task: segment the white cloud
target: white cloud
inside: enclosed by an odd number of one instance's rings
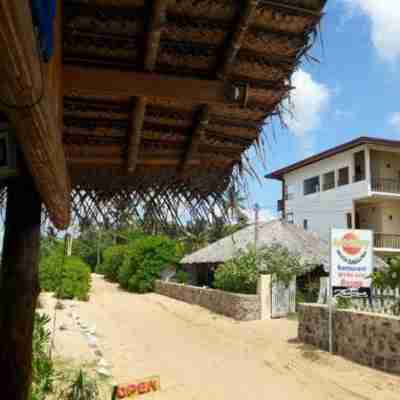
[[[389,116],[388,123],[391,127],[398,131],[400,131],[400,112],[394,112]]]
[[[310,74],[300,69],[293,74],[292,81],[294,88],[291,94],[291,104],[287,103],[286,105],[289,109],[293,108],[293,113],[287,112],[284,116],[284,120],[287,125],[294,135],[300,139],[304,153],[308,153],[312,150],[314,138],[312,134],[314,130],[318,129],[321,123],[321,118],[322,114],[328,107],[331,95],[330,89],[325,85],[314,80]]]
[[[385,60],[391,62],[397,61],[400,57],[400,0],[342,0],[348,7],[348,12],[352,15],[358,11],[367,16],[371,22],[371,40],[379,55]]]

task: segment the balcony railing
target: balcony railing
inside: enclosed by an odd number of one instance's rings
[[[382,192],[400,194],[400,180],[395,179],[379,178],[373,177],[371,180],[371,187],[372,191],[378,192]]]
[[[374,247],[377,248],[400,249],[400,234],[391,234],[379,233],[375,233],[374,236]]]

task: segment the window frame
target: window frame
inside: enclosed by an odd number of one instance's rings
[[[321,179],[320,175],[316,175],[316,176],[311,177],[303,180],[303,195],[306,196],[308,195],[317,193],[321,191]],[[318,180],[318,184],[311,186],[316,189],[313,191],[306,191],[307,183],[308,182],[313,180]]]
[[[338,187],[342,186],[346,186],[347,185],[350,183],[350,170],[349,166],[344,166],[346,167],[339,168],[337,174],[337,185]],[[347,178],[345,183],[342,183],[340,174],[341,172],[342,171],[347,171]]]
[[[327,172],[322,175],[322,190],[325,191],[331,190],[335,188],[336,186],[335,182],[336,178],[335,170],[333,170],[328,172]],[[333,178],[329,184],[325,182],[326,176],[333,174]]]

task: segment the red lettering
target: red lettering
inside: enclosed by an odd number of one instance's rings
[[[158,381],[156,380],[152,380],[154,381],[150,381],[150,389],[154,391],[157,391],[158,389]]]
[[[127,394],[126,393],[125,389],[121,387],[118,387],[116,393],[118,398],[121,399],[125,398]]]
[[[143,394],[148,392],[148,389],[146,383],[142,383],[144,382],[140,383],[139,382],[138,389],[139,394]]]

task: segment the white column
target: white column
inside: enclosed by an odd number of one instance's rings
[[[371,191],[371,167],[370,150],[369,146],[366,146],[365,153],[365,158],[366,178],[368,190],[368,195],[370,195]]]
[[[257,292],[260,297],[261,307],[261,320],[270,319],[271,317],[271,308],[272,304],[271,291],[271,284],[272,282],[271,275],[267,275],[263,274],[258,278]]]

